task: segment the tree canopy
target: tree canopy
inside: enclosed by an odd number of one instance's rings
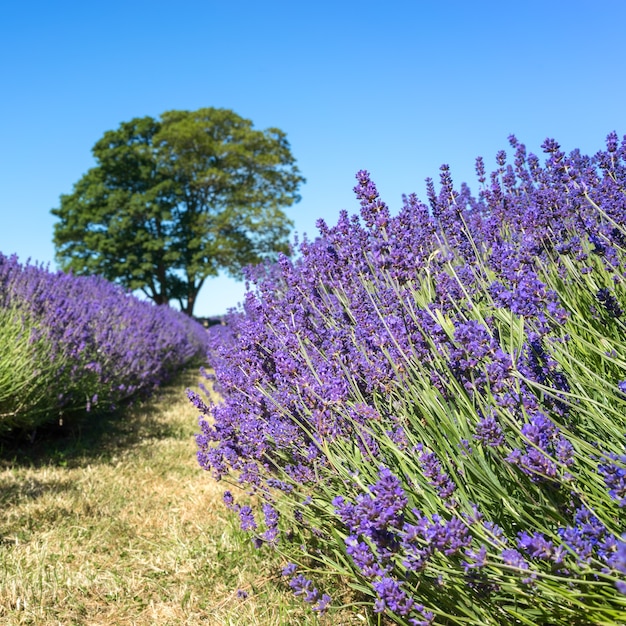
[[[222,271],[239,278],[243,268],[288,251],[288,238],[292,223],[282,209],[299,201],[298,188],[305,181],[297,167],[284,132],[276,128],[257,130],[250,121],[227,109],[204,108],[196,111],[167,111],[157,119],[150,117],[136,118],[105,134],[94,146],[93,151],[97,164],[76,183],[71,194],[60,196],[60,206],[51,211],[58,219],[53,229],[56,257],[62,268],[78,274],[99,274],[132,290],[140,290],[159,305],[176,300],[187,314],[192,315],[197,296],[206,278]]]

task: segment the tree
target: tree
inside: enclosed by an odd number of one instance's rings
[[[60,196],[60,206],[50,212],[60,220],[53,226],[56,257],[62,268],[78,274],[99,274],[132,290],[140,290],[159,305],[177,299],[183,311],[192,316],[197,296],[206,279],[222,270],[238,279],[246,265],[274,259],[278,252],[288,252],[288,237],[292,224],[282,209],[299,201],[298,188],[305,181],[295,164],[285,133],[275,127],[262,131],[253,128],[252,122],[227,109],[206,108],[196,111],[168,111],[156,119],[150,117],[136,118],[105,134],[92,149],[97,164],[76,183],[71,194]]]

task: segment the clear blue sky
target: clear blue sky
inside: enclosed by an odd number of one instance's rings
[[[352,191],[358,169],[368,169],[392,212],[400,208],[402,194],[414,192],[425,199],[425,177],[437,178],[440,164],[449,163],[455,180],[475,187],[474,160],[480,154],[491,167],[497,150],[508,147],[507,136],[513,132],[534,153],[546,137],[555,137],[566,150],[598,151],[610,130],[626,135],[626,55],[624,51],[625,1],[527,0],[517,2],[423,1],[240,1],[186,0],[30,1],[5,3],[0,11],[0,217],[0,252],[54,265],[52,207],[94,163],[90,149],[103,133],[130,119],[174,109],[230,108],[262,129],[275,125],[285,131],[306,182],[301,191],[303,200],[289,209],[298,233],[316,234],[315,223],[319,216],[334,224],[340,209],[359,210]],[[200,315],[220,314],[243,299],[244,285],[219,277],[205,284],[195,312]]]

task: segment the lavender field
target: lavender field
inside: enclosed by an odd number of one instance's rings
[[[42,266],[20,263],[16,257],[0,255],[0,343],[3,353],[0,362],[0,434],[6,435],[12,432],[33,433],[36,428],[51,423],[67,422],[76,416],[112,410],[122,402],[155,389],[195,358],[203,361],[207,343],[206,331],[199,323],[167,306],[158,307],[138,299],[109,282],[97,277],[80,277],[60,272],[55,273]]]
[[[450,170],[443,165],[438,186],[429,180],[426,203],[410,194],[396,215],[384,204],[367,172],[358,172],[355,192],[361,207],[359,217],[343,212],[335,226],[319,221],[319,236],[299,243],[296,256],[249,272],[251,286],[244,303],[213,336],[209,361],[215,372],[207,377],[222,399],[213,406],[200,391],[189,395],[204,417],[197,439],[199,465],[231,485],[223,498],[259,550],[275,550],[285,558],[284,579],[315,613],[333,612],[341,604],[370,609],[371,623],[425,624],[626,624],[626,325],[626,141],[613,133],[596,156],[562,152],[556,140],[545,141],[541,158],[510,137],[510,155],[499,151],[496,171],[487,174],[482,159],[476,160],[477,192],[454,184]]]
[[[202,497],[193,497],[194,522],[178,529],[163,576],[172,578],[165,592],[153,585],[151,564],[131,595],[124,591],[137,571],[128,564],[128,582],[109,588],[106,610],[150,620],[146,595],[162,594],[160,611],[206,624],[228,605],[229,624],[243,607],[253,619],[259,566],[243,562],[268,564],[260,580],[278,590],[285,586],[304,602],[296,611],[274,590],[278,608],[266,619],[300,623],[441,624],[626,624],[626,332],[626,140],[612,133],[598,154],[563,153],[555,140],[545,141],[541,158],[510,136],[510,151],[496,154],[497,171],[487,174],[482,158],[476,161],[477,192],[455,184],[448,166],[442,166],[439,183],[428,181],[426,203],[411,194],[395,215],[380,197],[367,171],[358,172],[355,190],[361,214],[341,213],[335,226],[319,221],[317,237],[294,244],[294,255],[248,270],[249,289],[244,304],[210,332],[176,310],[143,302],[103,279],[72,276],[0,254],[0,436],[5,453],[11,441],[41,441],[49,431],[81,420],[96,421],[132,400],[143,398],[182,371],[203,364],[203,385],[187,392],[201,423],[196,439],[199,465],[222,483],[211,497],[223,493],[223,513],[211,512],[204,530]],[[81,575],[91,586],[73,590],[56,575],[75,558],[71,544],[54,564],[34,545],[41,541],[48,551],[54,543],[39,537],[39,524],[20,529],[35,503],[21,493],[36,470],[8,465],[2,478],[9,488],[3,534],[17,539],[3,548],[9,616],[87,620],[72,608],[80,597],[89,602],[88,616],[103,613],[97,592],[113,563],[92,568],[90,551],[65,578]],[[148,452],[123,471],[94,449],[85,466],[73,459],[82,481],[92,481],[91,463],[102,460],[101,498],[109,502],[108,481],[121,493],[140,475],[150,492],[160,493],[168,462],[163,454],[156,472]],[[147,415],[139,428],[151,435],[131,441],[122,453],[130,458],[149,443],[162,446],[162,433],[185,433],[172,446],[172,459],[192,435],[186,416],[174,430],[162,424],[153,432]],[[149,505],[143,491],[129,514],[127,496],[115,499],[116,523],[131,517],[118,558],[123,565]],[[77,489],[80,519],[59,534],[68,536],[93,523],[91,506]],[[229,529],[229,555],[218,545],[225,529],[224,515],[237,521],[238,530]],[[197,569],[203,573],[194,586],[192,605],[182,591]],[[194,552],[200,564],[180,569],[184,551]],[[62,500],[51,499],[43,513],[53,521]],[[242,531],[249,537],[253,553],[232,540]],[[153,505],[156,512],[175,496],[169,492]],[[30,572],[25,564],[35,553],[38,566]],[[205,554],[200,548],[204,537],[213,547]],[[177,507],[170,519],[187,519]],[[54,466],[61,482],[65,465]],[[193,533],[193,548],[183,537]]]

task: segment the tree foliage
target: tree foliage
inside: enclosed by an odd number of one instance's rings
[[[298,189],[303,182],[284,132],[276,128],[256,131],[250,121],[227,109],[204,108],[196,111],[167,111],[157,119],[150,117],[136,118],[105,134],[94,146],[93,151],[97,164],[76,183],[71,194],[61,196],[59,207],[51,211],[59,219],[54,228],[56,256],[62,268],[78,274],[99,274],[132,290],[140,290],[160,305],[176,299],[184,311],[191,315],[199,292],[206,278],[222,271],[239,278],[243,268],[288,251],[288,237],[292,224],[283,209],[300,200]]]

